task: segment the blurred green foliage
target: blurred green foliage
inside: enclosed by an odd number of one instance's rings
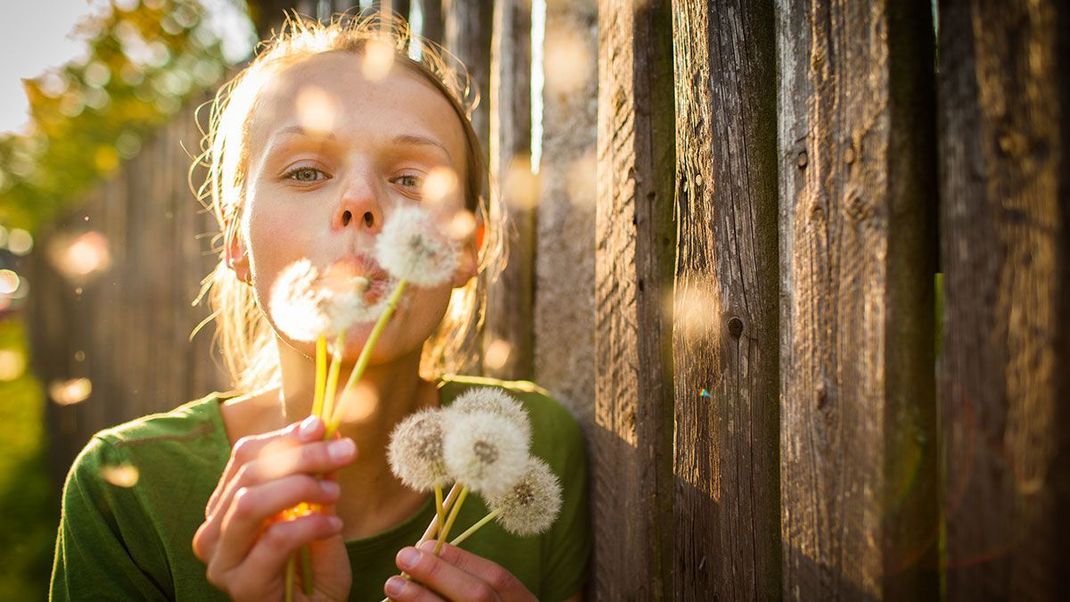
[[[39,385],[25,366],[27,356],[21,322],[14,320],[0,321],[0,350],[3,376],[0,380],[0,464],[0,509],[3,513],[4,528],[0,530],[0,600],[26,600],[46,598],[59,514],[59,485],[51,481],[45,460],[47,440],[44,430],[44,397]]]
[[[207,24],[204,10],[198,0],[143,0],[139,2],[112,2],[111,10],[89,16],[76,27],[77,36],[86,41],[88,52],[80,59],[24,83],[31,114],[31,131],[27,134],[0,135],[0,224],[33,230],[78,198],[140,150],[142,140],[179,110],[190,95],[218,83],[226,67],[218,37]]]
[[[218,39],[199,0],[95,0],[96,9],[77,26],[75,36],[85,41],[87,50],[80,59],[24,82],[31,118],[27,132],[0,135],[0,226],[35,231],[78,201],[99,182],[140,151],[142,141],[186,106],[188,98],[218,84],[228,66]],[[46,600],[59,516],[60,483],[53,482],[46,462],[48,445],[44,414],[47,397],[30,370],[24,325],[17,314],[0,315],[0,452],[0,509],[4,516],[4,529],[0,530],[0,600]],[[213,0],[213,4],[230,1],[242,12],[246,6],[237,0]],[[47,18],[48,7],[41,6],[42,18]]]

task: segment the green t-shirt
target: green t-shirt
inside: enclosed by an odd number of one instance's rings
[[[219,394],[213,394],[166,413],[149,416],[97,433],[76,459],[66,479],[51,586],[51,600],[226,600],[225,595],[206,580],[205,565],[193,555],[191,543],[209,498],[230,455],[230,445],[221,419]],[[498,386],[521,401],[528,411],[533,428],[532,453],[548,462],[563,484],[562,512],[548,532],[524,538],[508,534],[495,523],[485,526],[461,546],[498,563],[517,576],[540,601],[563,600],[578,592],[585,581],[590,550],[586,454],[581,430],[571,414],[543,390],[528,382],[510,382],[474,377],[448,377],[439,382],[443,405],[447,405],[461,392],[472,386]],[[416,542],[435,513],[431,495],[418,513],[390,529],[370,537],[346,542],[354,577],[350,600],[381,600],[385,580],[398,572],[393,560],[397,551]],[[452,532],[458,534],[488,512],[480,496],[468,496]],[[132,481],[136,469],[136,482],[131,486],[114,485],[125,477]]]

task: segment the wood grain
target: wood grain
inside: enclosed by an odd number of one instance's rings
[[[780,174],[781,496],[784,596],[791,599],[916,599],[936,596],[937,519],[933,347],[934,200],[935,188],[930,5],[924,2],[776,1],[778,61],[778,169]]]
[[[673,26],[675,41],[677,250],[673,338],[676,431],[674,452],[676,548],[675,594],[677,599],[771,599],[780,598],[778,364],[778,339],[775,44],[772,2],[674,1]]]
[[[1070,133],[1070,9],[1064,1],[1011,1],[999,3],[942,2],[940,13],[940,151],[942,210],[942,244],[947,313],[940,376],[947,598],[951,600],[1057,600],[1070,591],[1070,483],[1065,469],[1070,455],[1070,382],[1067,375],[1070,334],[1070,272]]]
[[[595,263],[596,351],[597,373],[593,435],[595,552],[594,587],[598,600],[659,600],[672,598],[672,395],[670,318],[663,304],[671,289],[674,240],[672,225],[673,171],[667,167],[674,164],[671,21],[668,3],[606,2],[599,3],[599,49],[598,180]]]

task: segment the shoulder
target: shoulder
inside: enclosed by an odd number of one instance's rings
[[[147,490],[158,491],[173,490],[174,480],[178,474],[189,484],[192,474],[203,473],[210,474],[225,457],[226,449],[220,442],[225,440],[218,408],[220,394],[214,393],[167,412],[148,415],[95,433],[80,452],[70,468],[65,489],[97,490],[101,491],[126,490],[138,497]]]

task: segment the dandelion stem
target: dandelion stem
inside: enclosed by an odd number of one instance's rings
[[[328,413],[329,418],[325,435],[325,439],[331,437],[337,429],[340,421],[340,410],[346,394],[353,385],[360,379],[370,360],[371,353],[397,306],[401,296],[406,288],[408,281],[400,280],[389,298],[387,306],[381,314],[369,336],[348,379],[340,393],[338,407],[334,408],[332,412]]]
[[[306,596],[311,596],[313,592],[313,584],[311,560],[311,553],[307,543],[300,548],[301,571],[303,591]]]
[[[322,416],[328,419],[332,416],[335,406],[335,396],[344,348],[345,338],[345,333],[343,330],[336,338],[329,371],[325,387],[322,412]],[[326,433],[324,439],[329,439],[332,433]]]
[[[443,497],[442,488],[440,484],[436,483],[434,490],[435,494],[436,510],[436,515],[441,523],[444,511],[443,502]]]
[[[437,535],[439,527],[442,523],[440,516],[436,512],[436,515],[429,524],[421,538],[415,545],[418,547],[426,541]],[[449,491],[443,504],[443,513],[449,510],[452,506],[459,492],[461,487],[460,483],[455,483]]]
[[[460,508],[463,504],[468,492],[468,486],[463,486],[456,502],[452,506],[449,517],[444,527],[440,530],[435,548],[433,553],[437,556],[446,540],[450,530],[458,515]]]
[[[495,509],[482,518],[482,519],[473,525],[460,535],[450,542],[453,545],[458,545],[464,541],[473,534],[488,523],[494,520],[501,513],[501,509]]]
[[[285,602],[293,602],[294,582],[294,578],[296,565],[295,560],[295,555],[291,554],[287,562],[285,573]]]
[[[324,393],[324,388],[326,380],[327,361],[326,363],[327,341],[326,336],[321,335],[317,338],[316,355],[316,369],[314,397],[311,415],[322,417]]]

